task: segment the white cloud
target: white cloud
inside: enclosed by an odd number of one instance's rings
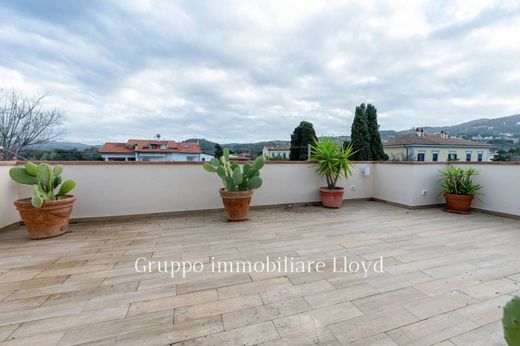
[[[520,12],[518,2],[458,0],[453,2],[423,1],[218,1],[120,1],[107,2],[36,3],[14,2],[0,4],[0,87],[15,88],[26,94],[50,92],[49,105],[62,107],[68,114],[66,139],[95,143],[132,137],[150,137],[159,132],[170,138],[181,139],[197,136],[224,142],[288,138],[293,128],[302,120],[313,121],[318,134],[348,134],[355,106],[363,102],[372,102],[378,107],[382,129],[400,129],[423,125],[448,125],[485,116],[503,116],[518,112],[517,82],[520,70],[515,61],[519,53]]]

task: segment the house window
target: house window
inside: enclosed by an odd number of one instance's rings
[[[479,152],[477,157],[477,161],[480,162],[483,160],[483,153],[481,152]]]
[[[194,161],[198,158],[195,156],[187,156],[186,159],[188,161]]]
[[[283,158],[286,159],[286,153],[283,153]]]
[[[473,152],[466,152],[466,161],[471,161],[472,153]]]
[[[432,161],[436,162],[437,160],[438,162],[438,152],[433,152],[432,155]]]
[[[459,158],[457,158],[457,153],[455,152],[450,152],[448,155],[448,161],[455,161]]]
[[[425,153],[418,153],[418,157],[417,160],[420,161],[425,161]]]

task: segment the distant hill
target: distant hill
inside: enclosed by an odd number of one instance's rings
[[[520,137],[520,114],[491,119],[483,118],[451,126],[439,127],[427,126],[423,126],[427,133],[438,133],[446,128],[451,136],[462,136],[470,139],[475,136],[486,137],[493,137],[493,140],[488,140],[488,142],[495,144],[502,149],[510,149],[516,147],[512,142],[510,143],[503,138]],[[220,146],[229,148],[232,152],[241,153],[247,152],[255,155],[261,152],[264,146],[290,146],[290,140],[274,140],[251,143],[224,143]],[[61,142],[53,141],[43,145],[31,146],[30,149],[37,150],[70,150],[75,149],[80,150],[84,150],[93,146],[87,144],[71,142]],[[194,142],[199,141],[202,151],[213,155],[216,143],[209,140],[203,139],[190,138],[185,141]],[[414,132],[413,128],[401,131],[389,130],[381,130],[380,132],[382,139],[409,134]],[[339,142],[349,139],[349,136],[335,136],[334,139]]]
[[[427,133],[437,133],[444,129],[448,131],[450,135],[471,137],[475,136],[488,137],[497,137],[509,134],[514,137],[520,137],[520,114],[491,119],[483,118],[451,126],[439,127],[425,126],[423,127]],[[413,133],[413,129],[410,129],[402,131],[381,131],[382,138],[398,136]]]
[[[229,148],[232,152],[239,153],[250,153],[254,156],[262,151],[265,146],[290,146],[290,141],[278,140],[271,141],[267,141],[252,143],[225,143],[220,145],[224,148]],[[204,139],[191,138],[184,141],[191,142],[196,142],[198,139],[202,151],[206,153],[212,154],[214,153],[215,145],[217,143]]]
[[[65,142],[51,141],[45,144],[36,145],[32,145],[27,147],[28,149],[41,150],[54,150],[58,149],[65,150],[70,150],[75,149],[80,150],[84,150],[88,148],[93,147],[93,145],[89,145],[81,143],[71,142]],[[97,145],[98,148],[101,145]]]

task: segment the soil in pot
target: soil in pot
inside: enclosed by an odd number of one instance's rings
[[[327,187],[320,187],[320,195],[322,206],[329,208],[340,208],[342,204],[344,193],[344,188],[340,187],[336,187],[335,189],[330,189]]]
[[[465,214],[470,213],[471,209],[471,204],[474,197],[469,195],[445,194],[446,206],[445,210],[450,212],[461,213]]]
[[[57,200],[45,201],[40,209],[32,206],[30,198],[20,200],[13,202],[20,213],[21,217],[25,224],[31,239],[43,239],[55,237],[64,234],[68,231],[68,226],[70,217],[76,197],[68,195]]]
[[[251,199],[253,194],[253,190],[233,192],[228,191],[223,188],[219,191],[229,220],[234,221],[248,220],[248,214],[250,206]]]

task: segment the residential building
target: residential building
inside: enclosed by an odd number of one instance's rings
[[[199,143],[189,142],[179,142],[168,140],[160,140],[159,134],[155,140],[131,139],[124,143],[105,143],[99,151],[105,161],[205,161],[210,160],[213,156],[202,153]]]
[[[262,153],[264,156],[270,159],[287,160],[289,160],[290,151],[290,147],[284,147],[277,146],[273,147],[264,147]]]
[[[458,138],[450,137],[447,131],[442,130],[440,134],[426,134],[423,128],[417,128],[415,134],[397,137],[386,140],[383,144],[385,153],[389,156],[390,160],[432,161],[490,161],[490,150],[493,146],[489,144]]]

